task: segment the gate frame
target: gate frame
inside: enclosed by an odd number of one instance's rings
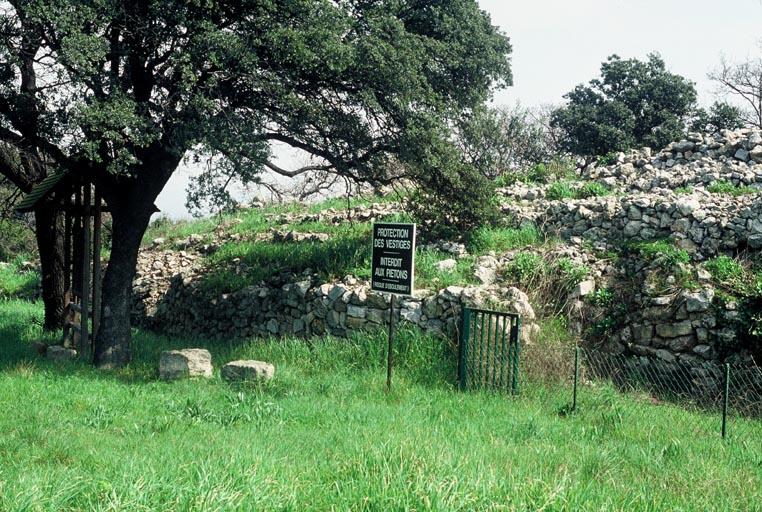
[[[473,314],[500,317],[512,319],[509,335],[508,356],[511,366],[511,394],[516,395],[519,389],[518,375],[520,354],[521,350],[520,346],[521,316],[515,313],[504,312],[493,310],[477,308],[473,308],[463,305],[461,311],[461,321],[459,334],[457,375],[459,388],[466,391],[468,374],[467,364],[468,350],[468,343],[471,333],[471,319]],[[505,329],[503,329],[503,338],[505,335]],[[482,323],[486,317],[482,316]]]

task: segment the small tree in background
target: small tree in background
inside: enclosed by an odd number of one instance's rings
[[[745,124],[744,115],[741,109],[725,102],[716,101],[708,110],[701,108],[697,109],[694,120],[691,126],[692,131],[706,132],[704,131],[714,132],[719,131],[724,129],[733,130],[743,127]]]
[[[467,161],[484,171],[485,176],[492,179],[541,163],[548,162],[559,154],[559,149],[549,127],[549,116],[544,110],[530,109],[517,104],[513,107],[479,108],[459,130],[459,145]]]
[[[762,129],[762,58],[754,58],[738,63],[732,63],[723,57],[718,68],[708,74],[708,78],[718,84],[721,92],[728,94],[739,99],[744,106],[741,110],[743,121],[752,126]]]
[[[601,77],[591,80],[588,85],[580,85],[563,97],[569,101],[566,105],[554,111],[552,115],[552,124],[564,132],[562,147],[570,153],[583,157],[587,165],[597,156],[641,146],[661,147],[683,135],[688,121],[695,108],[697,94],[693,83],[681,76],[668,71],[662,58],[656,54],[650,54],[646,62],[635,59],[624,60],[613,54],[601,67]]]

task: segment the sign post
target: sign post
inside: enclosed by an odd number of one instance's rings
[[[371,290],[390,294],[390,316],[387,361],[387,389],[391,389],[393,360],[394,320],[394,304],[396,295],[412,296],[414,287],[414,270],[416,225],[411,223],[374,223],[373,230],[372,266]]]

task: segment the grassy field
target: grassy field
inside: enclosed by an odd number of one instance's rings
[[[762,510],[762,448],[697,437],[681,427],[703,418],[686,416],[685,421],[671,422],[672,415],[659,417],[659,407],[642,414],[645,405],[604,387],[586,397],[586,406],[573,414],[560,414],[569,400],[568,389],[542,390],[526,386],[520,398],[453,390],[453,356],[445,343],[403,331],[399,337],[398,365],[393,392],[384,392],[384,335],[370,335],[350,340],[253,342],[234,346],[212,346],[200,340],[173,340],[137,332],[135,362],[123,371],[100,372],[75,362],[58,367],[34,356],[27,342],[41,338],[41,306],[26,302],[0,301],[0,510],[548,510]],[[165,348],[208,345],[217,365],[238,357],[271,360],[278,367],[274,381],[265,387],[233,387],[218,379],[167,383],[157,380],[158,353]]]
[[[281,273],[298,273],[309,269],[318,273],[325,280],[341,278],[349,274],[362,278],[370,278],[371,223],[347,222],[336,225],[318,221],[279,223],[279,216],[288,213],[314,214],[330,208],[340,210],[348,205],[345,199],[330,199],[315,204],[305,205],[294,203],[251,209],[243,209],[231,214],[188,221],[173,222],[166,219],[160,219],[152,224],[144,238],[144,246],[159,238],[164,240],[163,247],[170,248],[192,234],[200,235],[211,242],[214,238],[213,233],[220,228],[229,233],[241,235],[241,239],[226,241],[219,249],[205,257],[205,263],[209,269],[201,285],[212,294],[231,293],[256,284],[271,276]],[[437,250],[418,248],[416,262],[416,283],[418,288],[441,289],[451,285],[465,285],[477,282],[473,274],[473,265],[477,257],[493,251],[497,253],[551,243],[533,225],[515,229],[503,226],[489,226],[477,230],[467,242],[469,255],[459,259],[455,268],[444,272],[437,269],[437,263],[453,256]],[[255,240],[256,236],[275,228],[280,231],[329,234],[330,238],[324,242],[302,242],[298,243]],[[375,197],[352,199],[350,206],[389,202],[391,197]],[[382,220],[389,222],[412,222],[411,218],[403,213],[396,213]],[[230,265],[234,261],[247,265],[248,271],[240,273]],[[425,233],[419,233],[419,238],[425,238]]]

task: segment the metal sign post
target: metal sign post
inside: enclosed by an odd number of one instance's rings
[[[394,319],[395,295],[412,296],[414,285],[414,272],[416,225],[411,223],[374,223],[373,229],[372,267],[371,272],[371,290],[390,294],[390,316],[387,359],[387,390],[391,389],[393,362]]]

